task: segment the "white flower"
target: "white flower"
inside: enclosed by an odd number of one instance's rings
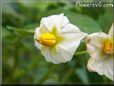
[[[51,62],[53,62],[55,64],[64,63],[71,60],[73,56],[73,55],[78,47],[80,43],[80,42],[86,35],[86,33],[81,32],[78,27],[77,27],[69,22],[68,18],[67,17],[63,15],[63,13],[59,15],[54,15],[47,17],[42,18],[40,23],[40,27],[36,28],[34,37],[35,41],[35,46],[39,49],[40,49],[43,56],[45,57],[46,61]]]
[[[91,71],[95,71],[99,74],[102,75],[106,75],[109,79],[114,80],[114,55],[113,57],[114,53],[114,44],[113,40],[114,34],[113,35],[114,27],[113,28],[114,24],[112,24],[112,26],[109,32],[109,34],[106,34],[102,32],[90,34],[91,35],[87,36],[87,50],[91,57],[88,62],[87,68]]]

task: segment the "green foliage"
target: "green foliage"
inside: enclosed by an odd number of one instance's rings
[[[83,40],[79,47],[72,60],[68,63],[55,65],[51,63],[45,61],[44,57],[41,54],[39,50],[35,47],[33,37],[35,28],[39,26],[41,18],[47,16],[55,14],[59,14],[62,13],[69,18],[70,22],[78,26],[81,30],[82,31],[88,33],[88,34],[101,31],[101,30],[107,33],[112,23],[112,8],[84,8],[76,6],[74,2],[66,1],[57,2],[55,1],[50,1],[50,2],[42,0],[30,2],[29,0],[28,4],[25,0],[23,2],[22,0],[14,3],[12,2],[8,3],[4,2],[3,5],[2,10],[2,18],[3,16],[2,22],[2,26],[3,52],[3,58],[2,62],[3,72],[3,77],[2,83],[27,83],[42,84],[40,83],[47,84],[51,84],[68,83],[66,84],[73,83],[80,83],[84,84],[99,83],[112,83],[112,81],[108,80],[105,76],[101,76],[96,73],[92,73],[88,71],[86,66],[88,60],[90,56],[87,54],[86,49],[85,43]],[[80,51],[84,51],[81,56]],[[87,0],[90,1],[92,0]]]

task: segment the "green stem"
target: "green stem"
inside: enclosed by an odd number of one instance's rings
[[[85,54],[87,53],[86,49],[85,51],[80,51],[75,53],[74,55],[78,55]]]
[[[73,69],[71,67],[64,76],[61,82],[62,83],[64,84],[66,82],[73,72]]]
[[[15,27],[7,26],[7,28],[6,29],[11,32],[15,32],[14,31],[25,34],[34,34],[34,31],[29,29],[30,30],[26,29],[16,28]]]

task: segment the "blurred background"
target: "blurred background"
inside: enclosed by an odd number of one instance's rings
[[[103,76],[98,75],[96,72],[89,72],[87,69],[87,62],[90,56],[87,54],[78,55],[74,55],[73,59],[69,62],[62,64],[55,65],[51,63],[47,62],[41,54],[39,50],[35,47],[34,42],[33,35],[34,37],[33,31],[34,33],[35,28],[39,26],[41,18],[47,16],[55,14],[59,14],[62,13],[69,18],[70,22],[78,26],[81,30],[90,34],[91,33],[101,31],[108,33],[114,19],[113,16],[113,8],[111,7],[84,7],[76,6],[76,4],[75,0],[44,0],[3,0],[2,5],[2,83],[5,84],[10,84],[14,83],[23,84],[94,84],[98,83],[103,84],[112,84],[113,82],[103,75]],[[82,42],[77,51],[82,51],[86,50],[86,48],[85,43]],[[93,3],[99,0],[82,0],[82,1]],[[104,0],[103,4],[104,3],[112,3],[112,0]]]

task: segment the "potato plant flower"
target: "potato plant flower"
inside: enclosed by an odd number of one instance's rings
[[[114,22],[111,27],[111,29],[110,29],[108,34],[102,33],[104,32],[93,33],[87,36],[86,43],[87,41],[87,50],[90,55],[91,58],[89,59],[87,67],[90,71],[94,71],[101,75],[106,75],[109,79],[114,80],[114,55],[113,57],[114,53],[114,40],[113,42],[114,33],[113,35],[114,29]]]
[[[40,24],[40,26],[36,28],[34,37],[35,45],[37,48],[41,50],[41,54],[45,57],[46,61],[51,62],[55,64],[64,63],[71,60],[73,56],[73,55],[78,47],[81,41],[87,34],[83,32],[80,31],[78,27],[70,23],[67,17],[62,13],[58,15],[53,15],[46,17],[42,18]]]

